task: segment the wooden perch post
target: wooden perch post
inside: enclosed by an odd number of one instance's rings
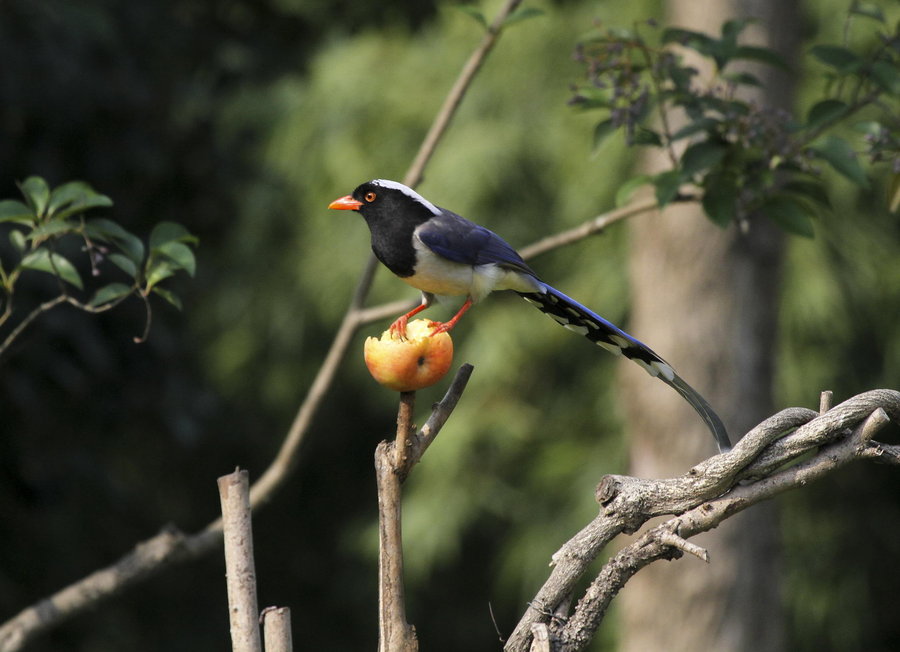
[[[435,438],[460,398],[473,369],[471,365],[465,364],[460,368],[443,399],[434,406],[431,417],[417,434],[412,419],[415,402],[415,392],[401,392],[396,437],[394,441],[382,441],[376,448],[375,461],[379,516],[379,652],[418,652],[418,642],[414,627],[406,621],[401,524],[401,484]]]
[[[233,473],[219,478],[218,483],[222,510],[227,588],[232,648],[234,652],[262,652],[259,624],[251,519],[248,472],[237,469]]]
[[[260,619],[263,625],[264,637],[265,652],[292,652],[292,634],[290,618],[290,609],[286,607],[269,607],[264,609]]]
[[[378,490],[379,527],[379,652],[417,652],[418,644],[414,628],[406,622],[404,591],[401,522],[401,484],[408,459],[406,455],[407,441],[412,427],[411,418],[415,403],[415,392],[403,392],[400,396],[400,406],[398,416],[397,436],[394,442],[382,441],[377,447],[375,456],[376,478]]]

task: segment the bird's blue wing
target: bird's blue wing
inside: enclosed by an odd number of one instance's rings
[[[445,209],[441,209],[441,214],[431,219],[416,230],[416,235],[423,244],[436,254],[450,261],[474,266],[492,264],[520,271],[531,276],[535,275],[514,248],[499,236],[489,230]]]

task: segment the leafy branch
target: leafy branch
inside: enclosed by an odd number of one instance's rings
[[[16,313],[16,291],[24,273],[37,272],[51,275],[55,281],[56,295],[28,311],[12,326],[0,345],[0,356],[41,315],[62,304],[67,304],[88,313],[102,313],[115,307],[132,295],[143,301],[147,313],[144,334],[134,339],[140,342],[147,338],[151,322],[150,294],[156,294],[180,310],[182,304],[179,297],[160,283],[182,270],[194,276],[196,264],[192,245],[197,245],[197,238],[176,222],[159,222],[151,232],[147,247],[141,239],[110,219],[86,217],[89,210],[112,207],[112,200],[81,181],[70,181],[52,189],[42,177],[30,176],[18,185],[24,200],[8,199],[0,201],[0,225],[4,226],[14,254],[8,260],[0,257],[0,328],[13,323]],[[128,282],[113,281],[98,285],[88,294],[75,255],[71,254],[73,242],[81,245],[77,252],[87,258],[92,278],[107,276],[106,270],[111,264]]]
[[[654,146],[667,151],[671,167],[654,175],[641,175],[624,184],[617,201],[624,203],[638,186],[651,184],[660,207],[683,197],[685,187],[698,197],[707,216],[720,227],[765,215],[790,233],[813,236],[812,220],[830,205],[819,165],[823,163],[864,189],[870,184],[857,149],[873,163],[887,163],[896,180],[900,173],[900,29],[877,31],[875,47],[852,49],[847,43],[815,45],[808,54],[825,68],[823,93],[802,117],[781,109],[762,107],[742,98],[740,90],[763,85],[759,77],[745,69],[747,61],[788,71],[789,65],[774,50],[740,43],[740,35],[752,21],[744,19],[724,22],[718,37],[676,27],[658,31],[653,20],[630,29],[612,28],[601,31],[576,46],[576,59],[585,64],[587,81],[575,87],[571,105],[600,112],[603,117],[594,130],[595,146],[616,132],[622,132],[629,146]],[[852,17],[862,17],[886,28],[885,18],[877,8],[854,2],[847,14],[847,35]],[[714,75],[707,83],[699,83],[700,72],[677,47],[709,62]],[[853,144],[837,130],[851,122],[859,138]],[[889,200],[891,211],[900,207],[900,189],[895,181]],[[863,110],[873,117],[859,121]],[[643,36],[649,29],[653,38]]]

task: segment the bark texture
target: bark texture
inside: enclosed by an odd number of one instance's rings
[[[733,227],[723,232],[706,219],[697,205],[679,205],[632,221],[631,275],[633,291],[632,333],[650,344],[711,402],[734,437],[774,411],[771,399],[778,292],[783,244],[781,234],[765,220],[754,220],[746,234]],[[650,650],[782,650],[785,646],[781,595],[777,507],[768,502],[731,519],[713,532],[697,537],[695,542],[710,551],[710,566],[687,560],[672,564],[655,564],[635,576],[622,593],[622,651],[635,652]],[[645,478],[666,477],[683,472],[715,451],[704,425],[678,395],[659,383],[647,383],[638,370],[623,368],[628,429],[632,436],[632,475]],[[753,43],[777,48],[790,59],[795,3],[769,0],[699,3],[692,0],[671,0],[665,24],[716,34],[728,18],[755,16],[761,22],[746,35]],[[754,98],[765,105],[788,106],[790,93],[783,80],[768,76],[766,95]]]

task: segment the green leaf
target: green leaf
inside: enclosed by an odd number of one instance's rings
[[[689,123],[677,131],[672,136],[672,141],[676,141],[683,138],[693,135],[700,132],[714,133],[721,121],[710,117],[703,117]]]
[[[50,195],[50,191],[46,182],[43,178],[36,176],[31,176],[20,184],[20,188],[28,204],[37,216],[42,217],[46,210]]]
[[[602,89],[588,86],[579,88],[576,95],[569,103],[576,108],[584,110],[595,109],[599,108],[604,109],[609,109],[613,108],[614,104],[611,91],[607,89]]]
[[[28,235],[28,239],[34,241],[44,239],[52,235],[56,235],[76,231],[80,226],[65,220],[52,220],[41,225],[36,228]]]
[[[810,150],[830,164],[832,168],[863,188],[869,188],[869,181],[855,153],[848,143],[844,139],[830,135],[817,140],[810,146]]]
[[[871,18],[883,23],[885,22],[885,17],[880,7],[875,2],[866,2],[858,0],[854,0],[849,10],[850,13]]]
[[[823,183],[816,181],[793,180],[787,183],[783,186],[783,190],[787,193],[794,194],[827,208],[831,207],[830,201]]]
[[[99,288],[90,301],[89,304],[96,307],[116,301],[130,294],[134,291],[133,287],[120,283],[113,283]]]
[[[655,191],[657,202],[661,208],[665,206],[677,197],[681,186],[684,180],[680,170],[670,170],[653,176],[651,181],[655,187]]]
[[[711,172],[704,180],[704,193],[701,202],[705,213],[715,224],[723,228],[727,228],[736,217],[736,200],[738,195],[737,180],[734,174],[719,172]]]
[[[886,92],[891,95],[896,96],[900,95],[900,72],[897,67],[896,63],[884,61],[876,61],[872,66],[872,76],[876,83]]]
[[[726,21],[722,26],[721,33],[723,38],[732,41],[736,41],[738,36],[744,31],[748,25],[760,22],[756,19],[752,18],[740,18]]]
[[[647,184],[652,183],[652,177],[649,175],[639,175],[624,182],[617,191],[615,197],[615,206],[620,207],[626,205],[631,199],[635,191],[640,187]]]
[[[842,73],[848,73],[856,70],[863,64],[863,59],[850,50],[841,46],[831,45],[816,45],[810,49],[810,54],[821,62],[833,68]]]
[[[739,46],[732,57],[734,59],[753,60],[786,71],[790,71],[790,67],[784,58],[776,51],[766,48],[755,46]]]
[[[37,220],[35,213],[30,207],[19,201],[15,200],[4,200],[0,202],[0,222],[14,222],[27,225],[32,225]]]
[[[695,50],[707,56],[713,47],[714,39],[707,35],[699,32],[680,28],[667,28],[662,35],[662,43],[669,43],[674,42]]]
[[[114,241],[120,239],[127,239],[131,237],[136,237],[117,223],[111,220],[103,218],[96,218],[86,222],[86,228],[88,235],[96,239],[101,239],[105,241]]]
[[[471,5],[455,5],[454,8],[469,16],[478,22],[485,30],[489,27],[483,13],[477,8]]]
[[[153,229],[150,236],[149,243],[151,249],[155,249],[164,244],[170,242],[188,242],[194,244],[198,242],[197,237],[193,235],[182,225],[174,222],[164,221],[157,224]]]
[[[662,146],[662,140],[660,136],[656,131],[640,126],[638,126],[632,135],[631,142],[632,145],[643,146],[652,146],[657,147]]]
[[[195,257],[193,251],[186,245],[180,242],[167,242],[153,249],[154,251],[166,257],[173,263],[175,269],[184,269],[190,276],[194,276],[196,267]]]
[[[182,302],[178,296],[168,290],[157,286],[158,287],[153,287],[152,291],[163,298],[172,305],[179,310],[182,310]]]
[[[141,265],[144,258],[144,246],[140,239],[126,230],[117,223],[103,218],[90,219],[86,224],[86,231],[90,237],[115,244],[121,250],[137,265]]]
[[[602,121],[595,126],[593,134],[593,151],[596,152],[609,136],[617,130],[611,119],[606,120]]]
[[[172,263],[165,259],[159,259],[151,262],[146,272],[146,285],[148,289],[152,289],[158,283],[174,275],[176,270]]]
[[[25,251],[27,244],[25,236],[22,232],[16,229],[12,229],[9,234],[9,240],[18,253],[21,254]]]
[[[509,16],[504,21],[503,26],[507,27],[513,24],[536,17],[543,16],[545,12],[536,8],[521,7],[509,14]]]
[[[814,128],[826,123],[840,119],[848,110],[847,104],[839,100],[833,99],[827,99],[817,103],[811,107],[807,115],[805,127],[810,128]]]
[[[45,272],[56,275],[64,281],[82,290],[83,284],[79,274],[70,261],[58,253],[52,253],[45,248],[41,247],[30,253],[23,258],[20,264],[22,268]]]
[[[111,262],[133,278],[136,278],[138,274],[138,267],[132,259],[120,253],[112,253],[107,256],[110,262]]]
[[[767,200],[761,208],[761,212],[772,220],[787,232],[797,235],[811,238],[815,236],[810,210],[801,202],[788,196],[778,195]]]
[[[696,174],[715,166],[723,159],[727,152],[727,147],[721,143],[708,141],[702,141],[691,145],[686,149],[681,158],[680,164],[685,177],[691,177]]]
[[[55,188],[50,195],[48,214],[60,217],[66,217],[76,212],[81,212],[96,207],[110,207],[113,203],[110,198],[95,191],[86,183],[79,181],[72,181]]]

